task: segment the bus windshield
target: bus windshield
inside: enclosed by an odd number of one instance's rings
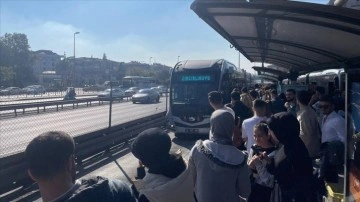
[[[186,84],[182,83],[180,84],[174,84],[172,87],[172,95],[173,104],[201,104],[208,105],[208,98],[207,94],[211,91],[216,90],[216,85],[213,83],[188,83]]]

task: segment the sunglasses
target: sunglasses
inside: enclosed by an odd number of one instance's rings
[[[321,109],[328,109],[330,107],[327,103],[326,105],[318,105],[318,108]]]

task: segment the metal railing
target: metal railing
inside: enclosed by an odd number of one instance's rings
[[[98,102],[99,105],[103,103],[105,101],[110,101],[110,98],[99,98],[95,97],[97,98],[87,98],[72,100],[66,100],[48,101],[42,102],[24,103],[16,104],[0,105],[0,112],[3,111],[13,111],[15,116],[19,115],[18,114],[18,110],[22,110],[22,114],[24,114],[26,110],[27,109],[31,108],[35,108],[37,109],[37,113],[40,113],[40,109],[41,107],[44,112],[46,109],[46,107],[51,107],[56,106],[56,111],[58,111],[60,106],[61,109],[63,109],[64,105],[72,105],[73,109],[79,105],[81,103],[86,103],[86,107],[92,104],[92,102]],[[131,96],[125,96],[121,98],[112,98],[112,102],[116,100],[121,101],[125,97],[128,101],[130,97]]]
[[[155,127],[160,127],[165,125],[164,111],[159,113],[136,120],[131,121],[108,128],[99,130],[79,136],[74,137],[76,145],[76,149],[75,153],[76,157],[76,162],[80,164],[87,158],[99,153],[108,151],[111,148],[128,141],[138,135],[142,131],[148,128]],[[24,151],[13,155],[0,158],[0,177],[1,181],[0,186],[0,196],[9,191],[20,188],[24,189],[27,186],[33,183],[27,173],[27,166]]]

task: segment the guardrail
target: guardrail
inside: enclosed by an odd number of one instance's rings
[[[77,164],[82,164],[83,160],[96,154],[108,151],[113,147],[128,141],[138,135],[143,130],[153,127],[165,126],[165,112],[160,113],[118,125],[111,128],[107,128],[83,135],[74,137],[76,148],[75,152]],[[0,186],[0,196],[12,190],[19,189],[24,189],[33,183],[33,181],[29,177],[27,173],[27,166],[24,152],[5,157],[0,159],[0,177],[1,181]]]
[[[43,111],[45,111],[47,107],[52,106],[56,106],[56,111],[58,111],[60,106],[62,110],[64,105],[72,104],[73,109],[76,107],[74,106],[78,107],[79,103],[86,103],[86,107],[92,104],[92,102],[99,102],[99,105],[103,103],[103,101],[110,101],[110,98],[83,98],[85,99],[68,100],[48,101],[43,102],[27,103],[15,104],[1,105],[0,107],[0,111],[14,111],[14,115],[16,116],[18,115],[18,111],[16,110],[22,110],[23,115],[25,113],[25,109],[32,108],[37,108],[37,113],[40,113],[40,108],[43,108]],[[121,100],[124,98],[129,99],[129,96],[125,96],[121,98],[114,98],[111,100]]]

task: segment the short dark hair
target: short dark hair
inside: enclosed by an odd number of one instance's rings
[[[25,151],[28,167],[32,175],[36,178],[48,179],[54,176],[60,172],[65,171],[66,167],[66,163],[69,161],[70,156],[74,154],[75,144],[73,138],[68,134],[64,132],[60,131],[50,131],[41,134],[33,139],[28,145]]]
[[[316,91],[323,95],[325,94],[325,88],[321,86],[319,86],[315,88],[315,92]]]
[[[266,107],[267,103],[264,101],[260,99],[255,99],[253,102],[253,107],[256,108],[261,108]]]
[[[259,93],[255,90],[251,90],[249,94],[250,94],[251,97],[258,98],[259,97]]]
[[[318,100],[322,102],[327,102],[331,104],[334,104],[334,100],[332,96],[329,95],[325,95],[323,96]]]
[[[300,91],[299,91],[297,95],[297,99],[300,103],[304,105],[308,105],[310,101],[311,97],[310,93],[307,91],[302,90]]]
[[[248,91],[247,87],[243,87],[241,90],[242,93],[247,93]]]
[[[218,91],[212,91],[208,93],[208,98],[211,103],[216,104],[222,104],[223,97],[222,99],[222,93]]]
[[[234,100],[239,101],[240,99],[240,93],[237,91],[233,91],[231,94],[231,98]]]
[[[287,89],[286,92],[290,92],[294,94],[295,96],[296,94],[296,93],[295,89]]]

